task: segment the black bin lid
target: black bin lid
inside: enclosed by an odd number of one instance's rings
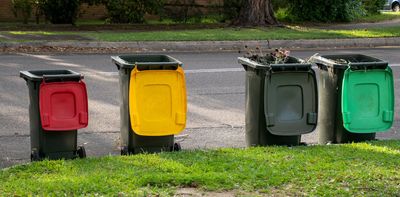
[[[166,55],[159,55],[151,54],[149,55],[130,55],[112,56],[111,58],[113,62],[114,62],[118,69],[122,68],[125,69],[132,69],[136,67],[140,70],[176,70],[178,66],[182,67],[182,62],[181,62],[174,58],[170,56]]]

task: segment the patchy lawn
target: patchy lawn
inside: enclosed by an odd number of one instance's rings
[[[148,154],[129,156],[110,156],[68,161],[46,161],[17,166],[0,171],[0,193],[7,196],[44,195],[44,196],[77,195],[81,194],[92,195],[155,195],[168,196],[174,194],[178,188],[196,188],[196,190],[221,192],[230,191],[270,195],[274,194],[296,196],[302,195],[351,196],[397,196],[400,192],[400,172],[398,168],[400,164],[400,141],[375,141],[373,142],[352,144],[300,147],[264,147],[244,149],[229,149],[185,151],[172,153]]]
[[[119,31],[87,32],[88,31],[72,32],[34,31],[9,31],[0,33],[13,39],[8,40],[20,42],[44,40],[60,41],[65,40],[84,40],[116,42],[131,41],[224,41],[247,40],[281,40],[304,39],[323,39],[346,38],[367,38],[390,37],[396,37],[400,36],[400,26],[396,27],[375,28],[365,29],[343,30],[326,30],[293,26],[285,28],[226,28],[210,29],[166,31],[123,32]]]

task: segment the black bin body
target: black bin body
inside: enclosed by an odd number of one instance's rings
[[[278,64],[262,65],[256,62],[246,58],[239,58],[239,63],[242,64],[246,71],[246,115],[245,119],[246,137],[246,142],[248,146],[278,145],[299,145],[301,139],[301,135],[311,132],[315,129],[317,122],[318,99],[317,94],[316,77],[315,73],[312,69],[310,64],[303,64],[298,58],[290,57],[288,63],[282,64]]]
[[[76,81],[80,81],[83,77],[82,75],[70,70],[35,70],[31,71],[21,71],[19,76],[25,80],[29,90],[29,100],[30,98],[29,107],[30,133],[31,145],[31,160],[34,161],[41,160],[45,158],[50,159],[73,159],[79,157],[87,157],[83,147],[77,147],[77,130],[70,130],[51,132],[43,130],[40,117],[39,100],[39,91],[40,85],[43,81],[45,76],[47,82]]]

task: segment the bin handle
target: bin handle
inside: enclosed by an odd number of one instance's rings
[[[351,69],[352,70],[366,70],[375,68],[386,69],[387,66],[388,68],[388,63],[386,62],[365,62],[361,63],[356,62],[358,63],[349,63],[348,65]],[[356,67],[358,68],[353,68]]]
[[[61,75],[43,75],[43,83],[46,83],[46,80],[57,79],[61,79],[62,82],[65,79],[76,79],[78,78],[80,82],[84,77],[82,76],[84,75],[78,74],[63,74]]]
[[[158,63],[138,63],[137,65],[136,63],[133,69],[134,70],[136,70],[136,72],[141,72],[152,71],[156,71],[154,70],[159,71],[166,70],[175,71],[179,70],[179,67],[180,69],[182,65],[180,64],[181,65],[174,63],[168,63],[164,64],[163,62],[163,66],[175,66],[177,67],[172,70],[173,69],[147,69],[141,70],[140,71],[139,66],[146,66],[161,65]]]

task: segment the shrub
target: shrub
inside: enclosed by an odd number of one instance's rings
[[[45,16],[46,20],[47,20],[54,24],[74,24],[77,18],[78,13],[79,11],[80,1],[78,0],[38,0],[39,2],[39,7]]]
[[[289,7],[290,3],[291,0],[272,0],[272,4],[275,11],[277,11],[279,9],[284,9]]]
[[[31,17],[33,4],[34,2],[31,0],[12,0],[12,11],[15,17],[17,17],[21,16],[24,24],[27,24],[30,17]]]
[[[294,21],[289,13],[288,8],[276,8],[278,9],[273,8],[277,11],[275,11],[275,16],[278,21],[294,22]]]
[[[144,17],[146,13],[158,13],[163,5],[163,0],[109,0],[105,1],[106,9],[107,7],[110,22],[115,23],[144,23]]]
[[[346,22],[354,20],[360,17],[365,15],[365,11],[362,6],[361,0],[333,0],[329,1],[323,0],[292,0],[288,11],[292,18],[293,18],[297,21],[308,21],[331,22]]]
[[[242,8],[244,7],[246,0],[224,0],[223,3],[223,15],[224,20],[229,20],[234,19],[238,17]],[[286,11],[290,4],[289,0],[272,0],[272,4],[276,15],[279,11],[279,15],[286,15],[286,13],[282,13]],[[278,17],[276,18],[280,18],[282,17]]]
[[[372,15],[374,14],[378,14],[380,9],[381,10],[384,7],[386,0],[364,0],[362,1],[364,9],[368,12],[367,13]]]
[[[364,16],[366,16],[366,12],[364,8],[362,6],[362,2],[359,0],[346,0],[348,1],[344,1],[344,3],[341,8],[341,10],[338,10],[337,21],[339,21],[348,22],[353,21]]]

